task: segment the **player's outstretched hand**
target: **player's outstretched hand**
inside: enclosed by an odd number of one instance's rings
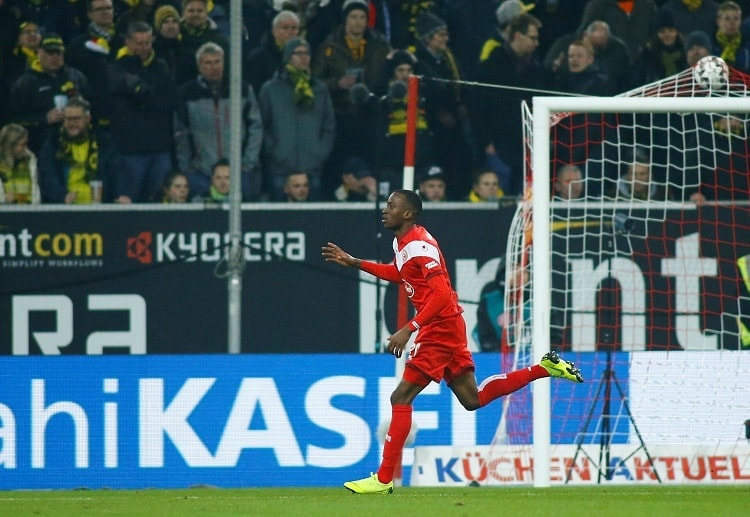
[[[326,262],[333,262],[346,267],[350,267],[357,266],[358,260],[353,257],[334,243],[329,242],[324,246],[322,248],[322,255]]]

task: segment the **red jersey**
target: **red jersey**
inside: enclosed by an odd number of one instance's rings
[[[417,315],[409,324],[416,330],[434,321],[459,315],[464,311],[458,303],[458,297],[451,284],[443,255],[436,240],[425,228],[415,224],[401,239],[394,238],[393,247],[395,255],[394,262],[388,265],[369,263],[363,263],[362,269],[383,279],[395,282],[402,282],[412,303],[417,311]]]

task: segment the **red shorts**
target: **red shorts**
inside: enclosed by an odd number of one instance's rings
[[[404,379],[415,384],[425,386],[432,381],[439,383],[443,378],[448,385],[458,376],[469,371],[474,371],[475,367],[472,355],[467,346],[465,321],[460,314],[455,317],[439,320],[420,328],[414,344],[409,352],[404,373]]]

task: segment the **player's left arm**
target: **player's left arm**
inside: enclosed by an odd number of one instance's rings
[[[401,356],[411,334],[440,314],[443,309],[451,303],[452,299],[451,288],[447,279],[447,275],[434,273],[430,275],[426,279],[428,285],[431,290],[431,294],[427,303],[418,313],[413,319],[391,336],[388,341],[387,348],[389,352],[397,357]]]

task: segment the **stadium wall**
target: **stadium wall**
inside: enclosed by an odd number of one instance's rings
[[[295,354],[184,355],[0,357],[0,489],[109,488],[185,487],[203,485],[226,487],[280,486],[334,486],[372,471],[379,463],[380,447],[375,430],[390,414],[389,395],[395,384],[393,358],[383,354]],[[478,412],[465,412],[445,385],[432,385],[416,400],[414,418],[418,428],[416,444],[433,450],[430,457],[417,452],[417,463],[403,478],[416,484],[461,485],[482,474],[473,462],[488,450],[475,445],[491,443],[500,413],[499,401]],[[558,468],[572,455],[573,445],[560,439],[575,436],[567,427],[578,427],[592,401],[594,383],[601,374],[602,353],[570,354],[591,384],[587,387],[564,382],[553,382],[553,397],[566,403],[564,419],[553,419],[552,438]],[[705,451],[689,467],[690,482],[750,482],[749,446],[741,433],[744,414],[736,414],[737,426],[719,431],[730,438],[720,447]],[[673,482],[685,481],[681,458],[717,439],[709,419],[696,419],[691,426],[691,437],[676,450],[675,444],[656,444],[652,452],[665,472],[680,473],[664,479]],[[504,461],[497,461],[487,481],[497,485],[529,482],[528,461],[523,444],[494,448],[503,458],[516,457],[520,478],[507,476]],[[640,361],[623,353],[616,353],[617,376],[635,405],[645,397],[651,400],[640,373],[627,367]],[[653,482],[639,455],[617,470],[617,482]],[[634,450],[636,440],[626,421],[617,423],[613,461]],[[496,354],[475,354],[479,379],[497,372],[500,363]],[[713,399],[716,412],[737,411],[731,394],[705,392],[699,396]],[[670,356],[696,368],[705,366],[705,354],[671,351]],[[717,353],[728,364],[748,368],[746,354],[737,351]],[[665,429],[649,429],[645,421],[650,415],[636,414],[649,446]],[[647,408],[655,414],[677,410],[671,406],[672,397],[662,397]],[[579,457],[576,482],[591,482],[591,468]],[[529,406],[516,409],[529,416]]]
[[[0,207],[0,355],[113,354],[188,354],[225,352],[227,340],[227,281],[214,274],[222,269],[222,244],[227,241],[227,210],[192,205],[176,208],[157,205],[136,205],[132,207],[29,208]],[[391,235],[381,230],[380,217],[371,204],[315,204],[305,205],[270,204],[244,206],[242,217],[246,267],[243,277],[242,308],[242,353],[325,353],[374,352],[376,347],[376,288],[372,276],[322,262],[320,245],[331,240],[357,256],[392,261]],[[633,252],[617,259],[631,263],[632,278],[617,279],[643,289],[632,298],[628,317],[650,332],[629,333],[626,350],[740,349],[737,316],[743,294],[736,259],[750,253],[750,244],[727,234],[726,220],[740,227],[750,226],[750,209],[745,206],[677,207],[621,243],[618,249]],[[507,232],[516,207],[463,203],[430,205],[421,219],[440,242],[471,333],[476,321],[476,306],[482,287],[494,278],[498,257],[505,255]],[[555,322],[561,329],[560,342],[552,342],[559,350],[594,351],[597,342],[591,309],[575,307],[569,296],[573,289],[595,291],[604,269],[599,263],[602,228],[572,225],[554,230],[552,248],[592,252],[577,262],[555,253],[552,307],[566,307],[565,320]],[[384,317],[381,335],[385,337],[396,330],[397,287],[383,284],[380,299]],[[697,329],[690,336],[679,328]]]

